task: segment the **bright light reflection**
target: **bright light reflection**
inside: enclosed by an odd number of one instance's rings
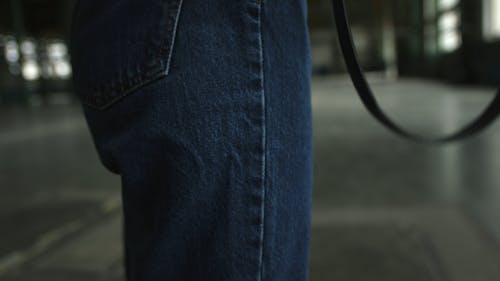
[[[20,57],[18,46],[17,42],[13,40],[10,40],[6,42],[4,53],[5,51],[5,57],[8,63],[14,63],[18,61]]]
[[[36,46],[34,42],[30,40],[26,40],[22,42],[20,48],[23,55],[28,56],[34,56],[36,53]]]
[[[446,30],[455,29],[458,27],[459,23],[459,15],[457,12],[451,11],[442,15],[439,20],[438,25],[440,30]]]
[[[483,0],[483,24],[484,34],[487,39],[495,39],[500,38],[500,0]]]
[[[47,51],[48,55],[51,59],[58,59],[62,58],[66,56],[68,52],[67,47],[64,43],[56,42],[58,43],[53,43],[48,45],[47,47]]]
[[[26,80],[30,80],[30,81],[39,79],[40,75],[40,69],[38,65],[35,61],[27,61],[23,64],[22,69],[22,75]]]
[[[459,0],[439,0],[438,3],[438,7],[440,10],[444,10],[449,9],[455,6],[459,3]]]
[[[440,34],[439,39],[439,48],[446,52],[451,52],[459,48],[462,42],[462,39],[460,34],[456,31],[448,31]]]
[[[500,0],[493,0],[492,3],[492,30],[496,35],[500,35]]]
[[[70,64],[66,61],[59,61],[54,63],[54,71],[56,75],[62,78],[68,78],[71,74],[72,71],[71,68]]]

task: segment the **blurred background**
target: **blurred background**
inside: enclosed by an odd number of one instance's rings
[[[500,174],[500,124],[496,124],[480,136],[445,146],[422,146],[397,138],[376,123],[362,107],[347,74],[334,30],[330,0],[309,0],[309,16],[313,57],[313,91],[315,163],[315,176],[310,279],[344,281],[500,281]],[[73,4],[72,0],[2,0],[0,4],[0,281],[61,280],[124,280],[122,266],[120,180],[102,167],[97,157],[78,102],[72,93],[70,56],[67,45]],[[500,83],[500,0],[361,0],[348,3],[354,38],[363,65],[384,109],[407,128],[424,134],[439,135],[459,128],[483,109]]]

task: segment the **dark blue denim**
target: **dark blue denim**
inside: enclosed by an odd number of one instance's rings
[[[85,114],[100,158],[109,170],[120,175],[122,180],[126,265],[127,278],[131,281],[258,281],[305,281],[308,273],[312,177],[312,137],[310,91],[310,54],[305,0],[80,0],[76,8],[72,36],[72,48],[75,88],[82,101]]]

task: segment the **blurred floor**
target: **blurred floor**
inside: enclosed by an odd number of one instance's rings
[[[79,107],[71,106],[53,106],[46,107],[15,109],[0,108],[0,199],[0,280],[100,280],[93,277],[102,275],[101,267],[108,267],[103,258],[110,249],[113,256],[112,264],[121,262],[115,260],[120,246],[120,231],[118,223],[110,224],[112,218],[119,217],[120,205],[119,179],[109,174],[100,166]],[[77,244],[79,248],[70,254],[79,255],[72,260],[68,256],[50,263],[50,256],[63,250],[66,244]],[[87,237],[99,229],[101,222],[113,227],[112,231],[104,232],[93,241],[82,243],[79,237],[83,235]],[[98,269],[84,263],[84,258],[88,258],[96,264],[101,262]],[[112,237],[112,243],[102,244],[103,237]],[[73,261],[80,266],[74,270],[69,266]]]
[[[315,135],[315,176],[311,268],[311,281],[335,280],[346,281],[500,281],[500,225],[498,218],[500,211],[500,176],[496,172],[500,167],[500,159],[494,155],[500,150],[500,123],[479,137],[461,143],[438,147],[427,147],[400,140],[375,123],[361,106],[349,81],[342,77],[314,78],[313,95]],[[119,192],[119,179],[107,173],[99,166],[85,124],[77,107],[55,107],[50,109],[0,110],[0,222],[1,227],[0,254],[0,281],[123,280],[121,242]],[[373,77],[372,81],[384,107],[395,118],[408,127],[420,132],[435,133],[451,131],[470,118],[483,107],[493,90],[474,88],[459,88],[427,81],[403,80],[392,82]]]
[[[500,178],[496,172],[500,165],[495,155],[500,149],[498,138],[500,123],[480,137],[461,143],[438,147],[431,147],[414,144],[397,138],[377,124],[361,106],[348,80],[315,79],[313,100],[315,116],[315,178],[311,275],[311,281],[331,280],[364,281],[368,280],[387,281],[442,281],[500,280],[500,251],[494,237],[500,238],[498,218],[500,211]],[[469,120],[482,109],[495,90],[460,88],[416,80],[389,82],[373,77],[372,82],[384,108],[397,120],[414,131],[430,134],[450,132]]]

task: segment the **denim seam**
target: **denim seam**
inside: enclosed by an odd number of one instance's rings
[[[135,91],[165,76],[165,72],[163,69],[152,74],[147,73],[144,77],[140,76],[137,83],[133,86],[131,86],[124,90],[119,94],[102,104],[97,104],[91,96],[96,95],[102,94],[104,92],[100,92],[88,91],[86,94],[82,93],[84,97],[88,98],[82,98],[82,102],[86,105],[92,108],[99,110],[103,110],[109,107],[130,94]],[[106,95],[107,97],[111,97],[113,95]],[[115,84],[121,84],[120,82]]]
[[[176,16],[174,22],[173,31],[171,35],[170,45],[169,49],[169,53],[167,57],[168,58],[166,64],[165,75],[169,75],[168,74],[170,70],[170,65],[172,57],[175,41],[176,40],[177,28],[183,3],[183,0],[179,0],[179,2]]]
[[[260,74],[259,72],[260,80],[261,93],[262,135],[262,146],[261,183],[261,219],[260,240],[259,275],[258,280],[263,281],[264,279],[264,243],[265,219],[266,185],[266,157],[267,145],[266,122],[266,102],[265,98],[264,77],[264,63],[263,48],[262,25],[262,1],[258,1],[258,25],[259,47],[259,62]]]

